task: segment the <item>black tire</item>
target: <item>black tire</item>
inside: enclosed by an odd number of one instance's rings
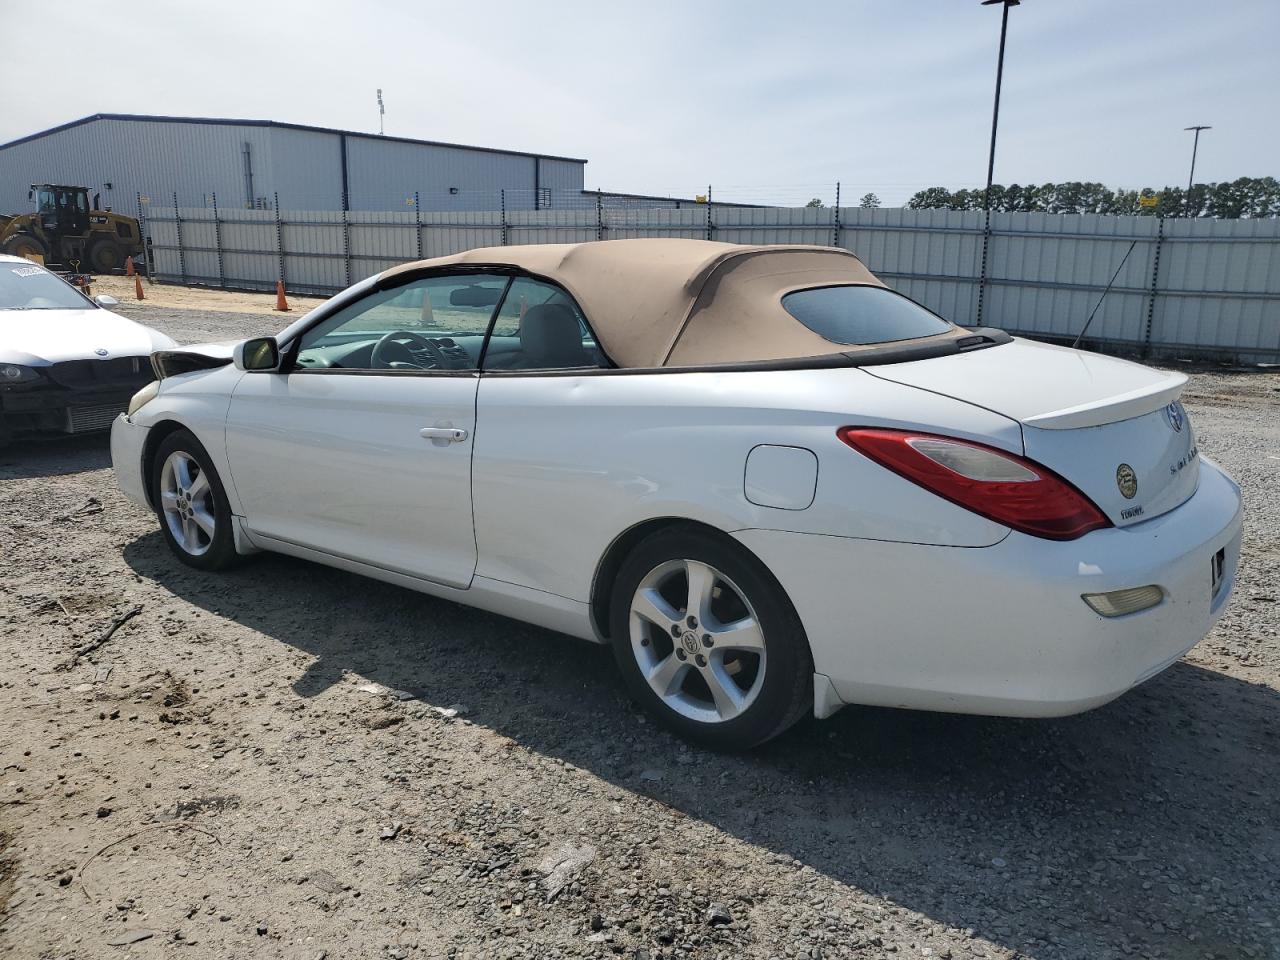
[[[779,735],[813,709],[813,664],[808,642],[798,615],[777,581],[757,559],[729,538],[691,526],[661,530],[642,541],[621,565],[610,600],[610,633],[615,656],[630,694],[659,724],[683,737],[715,750],[744,751]],[[764,637],[766,665],[754,701],[732,719],[701,720],[687,716],[666,703],[646,681],[633,646],[631,604],[642,582],[666,563],[682,560],[707,564],[728,579],[753,610]],[[663,642],[666,635],[656,629],[642,641],[644,648]]]
[[[6,239],[0,248],[5,254],[27,258],[34,253],[48,262],[48,248],[34,235],[20,233]]]
[[[162,533],[169,547],[181,562],[197,569],[209,571],[225,569],[241,560],[235,549],[231,511],[225,490],[206,450],[188,430],[177,430],[164,438],[157,448],[150,467],[150,476],[153,505],[160,523]],[[175,536],[162,502],[163,475],[167,461],[174,453],[182,453],[194,461],[200,473],[207,478],[214,522],[214,533],[201,553],[188,550]]]
[[[114,240],[107,238],[95,240],[89,249],[88,256],[89,264],[94,271],[100,273],[110,273],[122,268],[124,264],[125,254],[121,245]]]

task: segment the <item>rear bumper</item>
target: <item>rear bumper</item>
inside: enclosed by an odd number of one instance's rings
[[[149,428],[132,422],[126,415],[120,414],[111,426],[111,453],[113,468],[119,487],[126,497],[146,509],[152,509],[147,499],[143,468],[143,454]]]
[[[1007,716],[1055,716],[1079,712],[1106,703],[1169,666],[1205,636],[1224,609],[1233,588],[1241,541],[1242,513],[1238,486],[1206,459],[1197,492],[1183,505],[1160,517],[1129,527],[1095,531],[1078,540],[1060,543],[1013,533],[992,547],[952,548],[767,531],[742,531],[736,536],[777,575],[806,627],[818,673],[827,675],[842,702]],[[1165,599],[1153,609],[1110,620],[1093,613],[1080,596],[1150,584],[1161,586]],[[1211,595],[1211,561],[1218,550],[1224,551],[1223,573],[1217,595]]]

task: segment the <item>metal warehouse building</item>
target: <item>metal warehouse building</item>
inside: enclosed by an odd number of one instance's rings
[[[43,182],[86,186],[116,211],[136,214],[139,202],[174,206],[174,193],[183,207],[209,206],[213,199],[223,208],[268,208],[275,205],[292,210],[394,210],[417,201],[427,210],[493,210],[503,200],[509,209],[533,209],[582,200],[585,160],[581,159],[379,135],[271,121],[97,114],[0,145],[0,213],[29,210],[28,185]]]

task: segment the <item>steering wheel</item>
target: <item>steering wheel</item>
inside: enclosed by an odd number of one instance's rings
[[[414,332],[402,330],[395,330],[384,334],[373,347],[371,355],[371,366],[376,369],[416,368],[421,369],[448,369],[451,365],[448,358],[438,346],[430,340]],[[417,351],[425,352],[430,358],[431,366],[425,367],[417,361]]]

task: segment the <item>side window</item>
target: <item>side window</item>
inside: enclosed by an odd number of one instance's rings
[[[517,277],[513,280],[493,329],[484,358],[484,370],[538,370],[604,367],[608,364],[598,346],[581,310],[571,296],[558,286],[530,278]]]
[[[323,369],[382,370],[476,370],[486,330],[508,284],[507,276],[484,274],[455,274],[422,278],[391,289],[376,291],[334,314],[303,334],[294,369],[301,371]]]

